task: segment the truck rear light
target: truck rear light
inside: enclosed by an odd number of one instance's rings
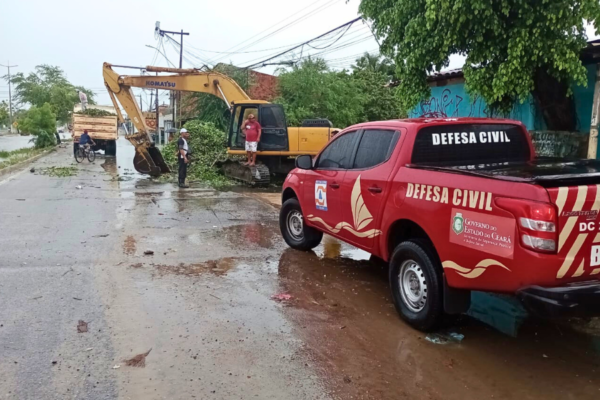
[[[554,253],[556,250],[557,237],[556,228],[557,215],[555,206],[552,204],[518,199],[506,198],[498,198],[494,201],[498,207],[507,211],[513,214],[518,222],[518,228],[522,246],[538,252]]]
[[[551,222],[536,220],[528,218],[521,217],[520,222],[522,227],[536,231],[549,232],[555,232],[555,223]]]
[[[545,252],[554,252],[556,249],[556,241],[552,239],[545,239],[528,235],[523,233],[522,238],[522,242],[524,246],[537,250]]]

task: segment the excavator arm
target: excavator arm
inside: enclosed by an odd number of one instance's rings
[[[103,63],[103,74],[105,85],[117,112],[120,122],[124,121],[117,102],[119,102],[137,129],[135,133],[127,134],[126,138],[135,146],[136,152],[134,159],[134,167],[140,173],[155,176],[170,171],[161,154],[150,138],[145,120],[132,92],[131,87],[177,91],[199,92],[212,94],[222,99],[230,107],[237,101],[251,100],[244,91],[234,80],[221,73],[200,71],[193,69],[178,69],[147,66],[146,70],[150,72],[162,72],[173,73],[177,75],[147,76],[124,76],[117,74],[109,63]]]

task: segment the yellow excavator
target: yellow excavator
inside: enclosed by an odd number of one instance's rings
[[[258,148],[256,166],[248,166],[231,159],[220,164],[225,175],[252,185],[263,185],[269,183],[271,173],[285,174],[294,168],[294,157],[300,155],[315,155],[321,150],[331,137],[333,130],[329,121],[324,119],[305,120],[302,127],[288,127],[283,106],[260,100],[252,100],[248,95],[233,79],[218,72],[148,66],[145,71],[171,74],[152,76],[129,76],[117,74],[110,63],[103,63],[103,74],[105,85],[117,112],[120,121],[124,121],[117,103],[117,99],[137,129],[135,133],[129,133],[125,136],[135,147],[134,167],[140,173],[156,176],[170,171],[159,150],[154,145],[150,137],[146,123],[131,90],[132,87],[177,91],[209,93],[220,98],[228,105],[231,115],[228,133],[228,155],[245,155],[245,139],[241,129],[243,123],[249,114],[255,114],[262,127],[262,133]]]

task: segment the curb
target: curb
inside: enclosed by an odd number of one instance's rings
[[[21,169],[27,166],[31,163],[47,155],[52,152],[56,151],[56,149],[52,148],[37,155],[13,165],[0,170],[0,177],[4,176]]]

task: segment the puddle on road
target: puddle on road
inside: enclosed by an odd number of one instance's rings
[[[276,223],[252,223],[254,224],[235,225],[224,228],[215,233],[215,238],[224,238],[230,242],[234,246],[241,248],[245,246],[252,245],[264,248],[271,248],[277,243],[283,242]]]
[[[199,276],[208,273],[218,276],[224,275],[233,268],[237,266],[243,259],[236,257],[228,257],[215,260],[211,260],[200,263],[187,264],[181,263],[177,265],[151,264],[156,269],[159,276],[163,276],[167,274],[190,276]]]
[[[596,348],[600,339],[582,335],[548,322],[530,320],[521,328],[518,338],[511,338],[467,317],[454,326],[445,327],[447,331],[465,335],[461,343],[450,346],[441,346],[425,341],[425,334],[412,329],[399,318],[394,308],[388,286],[387,267],[383,262],[348,258],[343,254],[358,255],[327,239],[323,241],[322,252],[303,252],[287,249],[281,255],[278,266],[279,292],[292,295],[292,300],[282,310],[294,324],[299,335],[306,344],[308,355],[320,365],[334,392],[341,398],[390,399],[403,397],[442,399],[486,398],[519,399],[596,399],[600,390],[600,348]]]

